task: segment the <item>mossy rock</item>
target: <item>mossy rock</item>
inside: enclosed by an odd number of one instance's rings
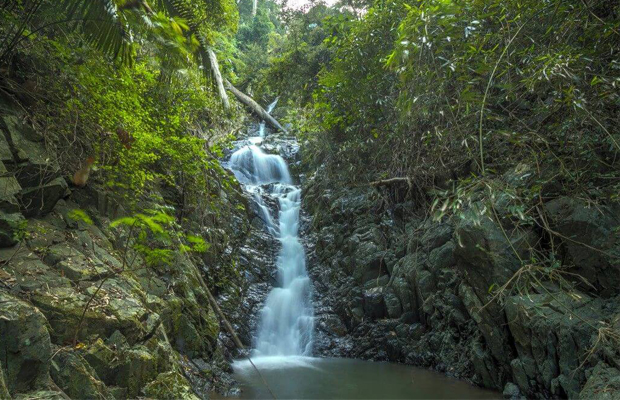
[[[146,319],[147,311],[142,305],[141,300],[132,294],[131,287],[126,280],[119,278],[113,278],[105,281],[84,315],[84,320],[81,325],[78,339],[82,340],[91,335],[98,335],[102,337],[107,337],[117,330],[122,332],[130,342],[134,342],[143,336],[145,332],[141,321]],[[94,282],[85,291],[85,295],[70,287],[59,287],[40,290],[32,294],[33,303],[42,310],[47,317],[53,329],[52,335],[57,343],[63,343],[74,340],[73,339],[84,309],[89,300],[96,292],[100,282]]]
[[[53,380],[69,397],[77,399],[113,399],[113,397],[103,382],[100,380],[95,371],[80,355],[71,351],[59,351],[52,361],[51,374]]]
[[[108,385],[116,383],[116,376],[118,372],[118,352],[114,350],[103,342],[104,341],[100,338],[93,343],[84,348],[81,354],[88,363],[95,371],[101,380]]]
[[[44,388],[49,382],[49,361],[51,357],[51,343],[46,320],[43,314],[35,307],[13,296],[0,292],[0,358],[5,366],[6,384],[10,393],[21,393]]]
[[[4,372],[3,372],[1,362],[0,364],[0,399],[10,399],[10,395],[8,389],[8,388],[5,382]]]
[[[14,397],[14,400],[66,400],[69,398],[61,392],[52,391],[48,390],[38,390],[40,391],[35,391],[23,394],[20,394]]]
[[[182,375],[175,371],[159,374],[155,380],[146,386],[144,392],[147,397],[156,399],[167,400],[175,400],[180,399],[195,400],[199,399],[193,392],[189,383]]]
[[[155,379],[159,373],[158,368],[158,356],[150,351],[144,346],[135,346],[134,348],[124,351],[121,356],[121,360],[118,367],[118,371],[116,383],[119,386],[128,388],[128,398],[134,398],[138,396],[142,388],[149,382]]]

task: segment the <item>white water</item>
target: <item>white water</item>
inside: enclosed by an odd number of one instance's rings
[[[276,261],[278,285],[269,293],[261,313],[261,319],[254,347],[254,356],[310,356],[312,347],[312,333],[314,327],[309,278],[306,270],[304,250],[298,236],[301,189],[294,185],[284,159],[278,155],[267,154],[259,147],[265,136],[265,126],[262,122],[258,131],[259,136],[248,138],[250,144],[239,149],[232,155],[229,164],[238,179],[253,196],[259,208],[260,216],[270,233],[279,240],[281,247]],[[278,200],[279,212],[276,219],[265,204],[262,194]],[[274,108],[277,100],[268,107],[268,113]]]

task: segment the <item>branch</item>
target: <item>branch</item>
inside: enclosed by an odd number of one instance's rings
[[[285,133],[288,133],[277,120],[276,120],[263,108],[255,101],[249,96],[245,94],[236,88],[227,80],[225,80],[226,89],[235,95],[240,102],[244,104],[249,108],[261,119],[265,121],[273,128],[281,131]]]

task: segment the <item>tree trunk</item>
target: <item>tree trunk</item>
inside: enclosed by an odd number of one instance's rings
[[[211,47],[206,48],[208,55],[210,61],[211,69],[215,78],[218,90],[220,97],[225,109],[229,109],[230,107],[228,96],[224,87],[223,80],[221,75],[217,58],[215,53]]]
[[[288,133],[280,124],[277,120],[276,120],[263,108],[250,97],[240,91],[236,88],[227,80],[225,80],[226,88],[235,95],[239,101],[246,105],[249,108],[261,119],[268,123],[272,128],[279,130],[283,132]]]
[[[257,12],[257,4],[258,0],[253,0],[252,17],[255,17]]]

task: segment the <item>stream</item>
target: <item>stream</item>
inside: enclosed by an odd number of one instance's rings
[[[301,202],[301,188],[294,182],[283,156],[265,151],[266,128],[263,121],[246,140],[238,142],[235,150],[226,164],[256,204],[259,215],[269,233],[280,242],[280,247],[276,262],[277,272],[277,283],[264,301],[250,356],[256,368],[246,359],[234,361],[234,378],[240,383],[241,391],[237,398],[249,399],[272,398],[272,393],[277,398],[404,398],[412,399],[441,398],[501,398],[499,393],[478,388],[435,372],[404,365],[347,359],[312,357],[314,321],[311,285],[306,268],[306,255],[299,237],[299,217]],[[268,108],[269,114],[276,105],[277,99]],[[279,146],[269,145],[269,151],[278,150]],[[294,139],[287,140],[294,147],[298,147]]]

